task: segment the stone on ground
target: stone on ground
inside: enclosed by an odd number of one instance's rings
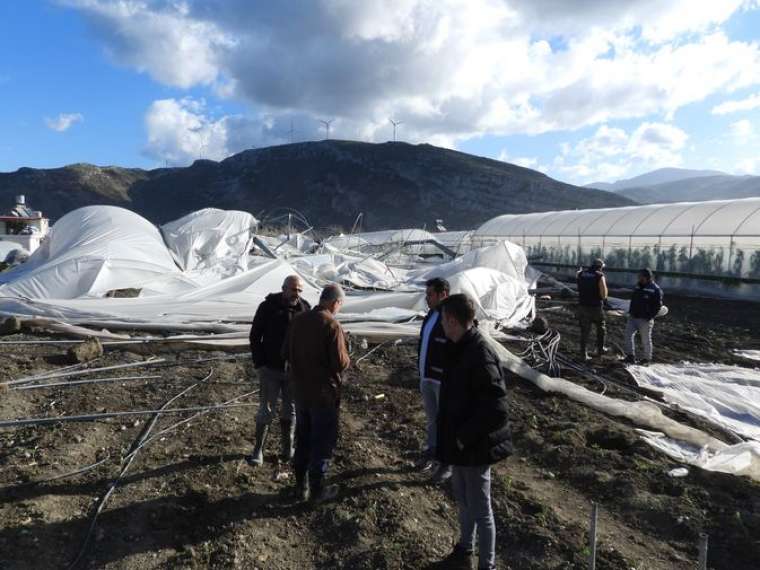
[[[98,358],[103,355],[103,347],[98,338],[91,337],[81,343],[73,346],[67,351],[67,359],[73,364],[84,363]]]

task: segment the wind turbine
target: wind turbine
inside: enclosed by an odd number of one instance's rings
[[[329,140],[330,128],[331,123],[335,120],[331,119],[327,121],[323,120],[319,120],[324,126],[326,130],[326,140]]]
[[[401,121],[394,121],[392,118],[388,120],[392,123],[393,127],[393,141],[396,142],[396,135],[397,127],[404,123]]]
[[[286,132],[289,136],[289,142],[292,143],[294,142],[294,133],[295,133],[293,120],[291,118],[290,125],[290,129]]]

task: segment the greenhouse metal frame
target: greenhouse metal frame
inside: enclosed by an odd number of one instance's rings
[[[678,284],[691,288],[695,281],[718,281],[738,292],[759,295],[760,273],[760,197],[747,199],[649,205],[593,210],[573,210],[499,216],[483,224],[472,236],[473,247],[488,245],[502,239],[507,239],[523,246],[534,265],[552,267],[558,270],[576,269],[594,257],[604,257],[610,271],[630,272],[649,266],[661,276],[679,280]]]

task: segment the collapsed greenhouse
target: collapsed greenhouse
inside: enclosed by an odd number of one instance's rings
[[[749,199],[650,205],[608,209],[563,211],[499,216],[487,222],[475,231],[471,239],[474,247],[480,247],[506,239],[523,246],[533,266],[557,273],[574,274],[578,267],[594,257],[604,257],[613,281],[629,282],[640,268],[649,267],[656,271],[660,282],[669,287],[733,297],[760,299],[760,198]]]
[[[341,282],[349,291],[340,319],[348,333],[381,343],[416,338],[425,307],[424,284],[431,277],[446,277],[455,292],[464,292],[474,299],[481,328],[497,339],[514,338],[509,331],[527,327],[535,312],[535,297],[530,293],[541,274],[529,265],[526,250],[537,265],[572,269],[585,256],[604,255],[613,269],[624,270],[648,264],[665,269],[666,276],[681,279],[728,277],[736,291],[753,291],[760,263],[757,233],[760,199],[723,202],[505,216],[490,221],[474,232],[432,234],[419,230],[394,230],[316,240],[301,234],[272,237],[257,234],[257,220],[245,212],[204,209],[157,228],[134,212],[110,206],[94,206],[72,211],[54,224],[49,237],[26,263],[0,274],[0,314],[26,319],[55,333],[78,337],[97,336],[107,344],[155,342],[191,343],[195,346],[246,347],[252,310],[269,292],[278,290],[286,276],[297,272],[305,280],[304,297],[316,303],[320,286],[330,282]],[[612,416],[623,417],[660,435],[646,441],[681,460],[708,469],[760,479],[760,443],[754,440],[732,446],[666,417],[657,405],[646,401],[631,403],[601,395],[561,378],[552,378],[533,369],[499,344],[494,344],[506,367],[544,391],[560,393]],[[678,396],[702,416],[733,414],[725,402],[708,402],[684,383]],[[729,397],[731,405],[744,410],[748,423],[760,423],[760,411],[755,393]]]

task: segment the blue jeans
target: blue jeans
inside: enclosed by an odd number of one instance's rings
[[[290,383],[284,371],[264,366],[256,369],[260,380],[260,402],[256,418],[257,424],[270,424],[275,417],[278,401],[281,397],[280,420],[292,423],[295,419],[295,406],[292,397]]]
[[[338,430],[338,406],[303,406],[297,404],[296,421],[296,446],[293,462],[295,473],[302,476],[308,471],[310,482],[320,484],[329,467],[330,460],[337,442]]]
[[[437,419],[439,403],[440,383],[438,382],[423,378],[420,383],[420,389],[422,396],[424,409],[426,416],[426,447],[425,451],[429,453],[434,457],[437,443]]]
[[[651,361],[653,352],[652,335],[654,320],[635,318],[629,316],[624,335],[624,348],[626,355],[635,356],[636,352],[635,347],[635,337],[638,332],[641,340],[643,351],[643,355],[645,360]]]
[[[495,568],[495,547],[496,531],[491,502],[491,469],[489,465],[481,466],[453,466],[451,479],[453,492],[458,508],[460,531],[459,545],[470,551],[474,550],[475,535],[477,530],[479,549],[479,568]]]

